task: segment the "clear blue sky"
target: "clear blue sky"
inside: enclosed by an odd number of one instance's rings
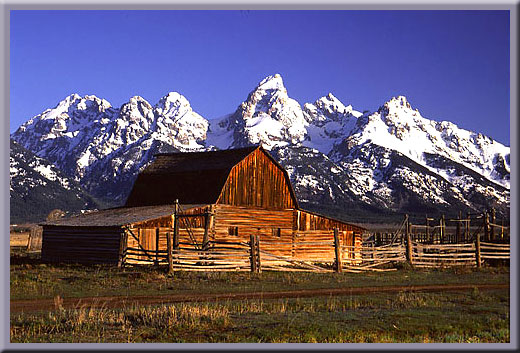
[[[116,108],[135,95],[141,95],[153,105],[171,90],[185,95],[196,112],[209,119],[233,112],[260,80],[269,75],[280,73],[291,97],[303,105],[331,92],[345,104],[352,104],[356,110],[375,110],[392,96],[403,95],[426,117],[437,120],[449,120],[464,128],[483,133],[509,146],[509,13],[505,11],[13,11],[10,18],[10,132],[28,119],[55,105],[70,93],[92,94],[108,100]]]

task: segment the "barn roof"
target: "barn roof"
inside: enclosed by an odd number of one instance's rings
[[[286,171],[276,160],[260,146],[252,146],[243,148],[212,151],[180,153],[160,153],[155,155],[155,160],[139,174],[127,200],[125,206],[159,205],[169,203],[176,199],[185,204],[213,204],[217,202],[231,169],[250,154],[257,149],[261,149],[285,174],[291,193],[296,204],[296,198]]]
[[[100,227],[121,226],[150,220],[172,215],[175,209],[175,205],[169,203],[169,205],[134,207],[124,207],[102,210],[70,217],[42,223],[41,225],[60,226]],[[179,205],[181,210],[185,211],[192,208],[202,207],[207,205]]]

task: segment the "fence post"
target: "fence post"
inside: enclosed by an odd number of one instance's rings
[[[442,214],[440,220],[440,244],[443,244],[445,239],[445,216],[446,215]]]
[[[410,233],[411,228],[408,214],[406,214],[405,230],[406,244],[406,258],[409,264],[413,266],[412,259],[412,245]]]
[[[485,241],[489,241],[489,214],[487,210],[484,214],[484,239]]]
[[[461,227],[462,213],[463,212],[459,211],[458,219],[456,229],[456,243],[460,243],[462,239],[461,238]]]
[[[173,271],[173,265],[172,242],[171,235],[172,237],[172,232],[168,232],[166,233],[167,239],[167,252],[168,268],[168,272],[170,275]]]
[[[491,211],[491,222],[492,224],[496,224],[496,215],[495,208],[492,208]],[[495,238],[495,234],[494,230],[495,226],[493,225],[491,225],[490,228],[490,239],[492,242]]]
[[[158,227],[156,227],[155,232],[155,257],[154,266],[158,266],[159,264],[159,238],[160,232]]]
[[[342,271],[342,265],[341,256],[340,245],[339,241],[338,228],[334,228],[334,237],[335,257],[335,271],[339,273],[343,272]]]
[[[261,263],[260,250],[259,235],[256,235],[255,238],[255,247],[256,253],[257,269],[257,273],[261,273]]]
[[[118,268],[122,268],[123,267],[125,262],[127,249],[128,239],[128,234],[126,229],[125,229],[120,238],[119,261],[118,259]]]
[[[468,241],[470,237],[470,214],[471,213],[467,212],[466,217],[466,222],[465,237],[465,241]]]
[[[427,214],[426,216],[426,220],[425,218],[426,224],[426,228],[425,226],[426,232],[426,240],[424,241],[428,242],[430,241],[429,236],[429,220]],[[432,242],[433,244],[433,241]]]
[[[476,264],[477,268],[480,268],[481,266],[481,257],[480,238],[480,234],[478,233],[476,234],[475,243],[475,248]]]
[[[257,253],[255,247],[256,249],[256,244],[255,237],[254,235],[250,235],[250,258],[251,268],[251,272],[256,273],[257,271],[257,264],[256,257]]]
[[[205,251],[206,249],[208,244],[209,236],[209,230],[210,216],[210,212],[208,211],[206,212],[205,213],[205,221],[203,239],[202,243],[202,247]]]

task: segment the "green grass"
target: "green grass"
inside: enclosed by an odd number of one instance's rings
[[[139,267],[119,269],[113,266],[53,265],[44,264],[21,257],[12,257],[10,269],[10,295],[13,300],[61,297],[158,295],[176,294],[295,290],[304,289],[335,288],[345,288],[369,286],[441,284],[509,283],[509,267],[490,267],[479,269],[463,269],[423,270],[403,269],[391,272],[344,273],[276,272],[264,272],[257,274],[246,272],[177,272],[168,277],[164,268],[156,269],[152,267]]]
[[[417,342],[443,342],[460,343],[509,342],[509,295],[507,290],[495,290],[482,292],[474,291],[442,293],[423,293],[403,292],[391,294],[372,294],[368,296],[324,297],[297,299],[255,300],[234,301],[215,303],[194,303],[119,309],[90,309],[85,307],[73,310],[59,309],[45,314],[23,315],[11,315],[11,342],[256,342],[318,342],[322,343]]]

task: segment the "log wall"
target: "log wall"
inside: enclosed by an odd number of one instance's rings
[[[119,227],[75,227],[53,226],[44,226],[42,237],[42,250],[41,257],[43,261],[48,262],[98,263],[103,263],[118,264],[119,256],[120,241],[123,229]]]

